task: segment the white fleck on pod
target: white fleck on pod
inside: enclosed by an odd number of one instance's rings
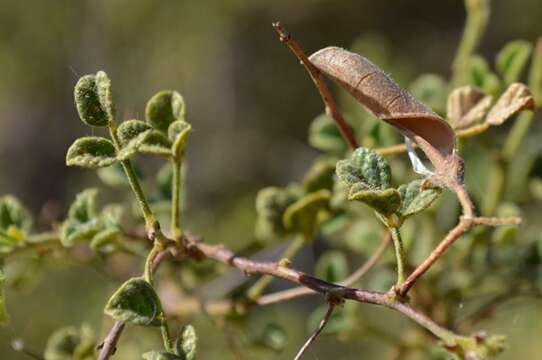
[[[450,174],[450,171],[456,174],[458,169],[450,169],[451,160],[455,160],[455,133],[448,123],[403,89],[388,76],[377,66],[364,57],[341,48],[335,47],[328,47],[317,51],[308,58],[320,71],[343,87],[362,104],[367,111],[395,127],[419,146],[434,166],[437,172]]]

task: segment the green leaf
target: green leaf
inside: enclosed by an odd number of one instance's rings
[[[31,231],[33,221],[31,216],[27,209],[14,197],[10,195],[7,195],[0,197],[0,230],[9,232],[11,226],[27,234]]]
[[[368,188],[362,183],[357,183],[351,186],[347,199],[362,202],[384,215],[389,215],[395,212],[401,205],[401,197],[397,189],[391,188],[383,190],[376,190]]]
[[[146,131],[153,129],[150,125],[143,121],[139,120],[132,119],[122,122],[117,129],[117,135],[122,146],[122,147],[126,147],[130,142]]]
[[[446,82],[440,75],[432,74],[423,74],[414,81],[410,86],[410,91],[412,95],[423,103],[427,105],[434,111],[440,114],[444,114],[445,110],[448,91],[448,87]]]
[[[95,78],[96,86],[98,97],[101,107],[107,115],[108,121],[110,122],[114,121],[114,116],[115,110],[113,101],[112,96],[112,91],[111,82],[107,74],[103,71],[98,71]]]
[[[347,277],[348,273],[348,265],[346,257],[342,252],[334,250],[323,253],[321,256],[320,256],[315,266],[315,275],[319,278],[325,280],[329,282],[336,283],[342,280]]]
[[[60,231],[60,240],[63,246],[67,247],[71,247],[76,243],[86,241],[91,239],[100,231],[101,225],[97,219],[93,219],[87,222],[83,223],[73,219],[67,219],[62,225]]]
[[[179,159],[183,156],[186,147],[188,136],[192,129],[190,124],[182,120],[177,120],[170,124],[168,128],[168,134],[169,140],[173,143],[171,150],[175,157]]]
[[[113,318],[117,321],[126,322],[138,325],[149,326],[160,326],[160,318],[162,311],[159,300],[153,288],[148,282],[141,278],[132,278],[123,284],[112,296],[109,300],[105,308],[104,312]]]
[[[321,190],[310,194],[309,194],[298,200],[292,204],[285,210],[282,220],[285,228],[290,231],[304,235],[306,239],[311,239],[313,238],[322,222],[327,218],[327,211],[329,207],[329,202],[331,198],[331,193],[327,190]]]
[[[255,230],[257,239],[268,239],[274,237],[278,237],[286,235],[289,231],[285,227],[282,220],[287,207],[299,199],[299,196],[292,187],[287,188],[271,187],[267,187],[259,191],[256,197],[256,209],[257,215],[256,228]]]
[[[286,331],[280,326],[274,323],[268,323],[264,328],[261,334],[255,339],[255,343],[280,353],[285,348],[288,342],[288,337]]]
[[[422,211],[429,207],[439,196],[441,192],[439,188],[422,189],[423,184],[423,180],[415,180],[409,183],[401,185],[398,189],[401,196],[402,202],[401,206],[398,212],[402,218],[406,218]]]
[[[166,352],[160,351],[149,351],[151,352],[144,353],[142,356],[143,359],[148,360],[182,360],[182,357],[177,356],[177,355]]]
[[[7,310],[6,304],[5,289],[5,282],[6,280],[5,275],[3,269],[3,261],[4,260],[0,259],[0,326],[3,325],[7,324],[9,320],[9,316]]]
[[[69,148],[66,157],[66,164],[69,166],[78,166],[88,168],[93,168],[109,166],[117,162],[115,148],[112,142],[107,139],[99,137],[83,137],[76,140]]]
[[[55,331],[49,338],[47,342],[44,354],[44,360],[92,360],[96,358],[96,339],[91,327],[84,325],[79,329],[73,326],[65,327]]]
[[[467,64],[467,71],[466,76],[467,84],[469,84],[482,89],[486,93],[495,97],[500,92],[501,88],[501,84],[499,78],[490,70],[488,65],[486,61],[481,57],[477,55],[473,55],[469,60]]]
[[[185,114],[185,105],[183,97],[177,91],[161,91],[156,94],[148,101],[145,112],[147,121],[156,129],[166,133],[170,124],[177,120],[184,120]]]
[[[179,337],[176,339],[175,344],[176,353],[180,359],[187,360],[194,360],[196,355],[197,343],[198,339],[194,327],[191,325],[185,325],[181,330]]]
[[[116,243],[121,232],[119,227],[112,226],[100,231],[94,235],[90,243],[90,247],[94,250],[106,253],[110,252],[115,249]]]
[[[75,87],[74,94],[75,102],[78,113],[81,119],[86,125],[99,127],[107,125],[110,120],[108,113],[109,109],[104,108],[100,100],[100,94],[106,101],[106,81],[103,76],[100,76],[100,86],[102,90],[101,91],[99,95],[96,75],[85,75],[79,79]]]
[[[532,47],[531,43],[523,40],[516,40],[510,42],[504,46],[498,54],[496,60],[496,68],[503,78],[505,83],[508,85],[518,80],[532,52]]]
[[[335,168],[335,161],[328,159],[316,161],[311,168],[304,177],[303,181],[303,185],[307,193],[313,192],[324,189],[331,190],[333,189],[334,182]]]
[[[333,120],[329,116],[322,114],[315,118],[311,124],[309,130],[309,142],[311,146],[321,151],[342,156],[347,151],[348,147],[339,130]]]
[[[95,218],[97,214],[96,209],[96,198],[98,190],[94,188],[90,188],[84,190],[77,194],[75,200],[71,205],[68,212],[68,218],[75,220],[79,222],[86,222],[91,220]]]
[[[374,189],[386,189],[390,187],[391,179],[391,170],[386,160],[371,149],[365,148],[357,148],[348,160],[342,160],[337,162],[336,171],[338,176],[342,181],[351,186],[357,183],[361,183],[365,184],[367,188]]]
[[[145,154],[155,155],[167,157],[171,156],[171,145],[168,139],[164,134],[157,130],[150,129],[141,133],[124,146],[119,152],[117,156],[119,160],[126,160],[137,152]]]

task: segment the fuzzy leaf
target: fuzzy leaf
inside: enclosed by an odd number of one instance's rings
[[[93,332],[87,325],[83,325],[80,329],[72,326],[59,329],[54,332],[49,338],[47,342],[44,354],[44,360],[92,360],[96,358],[95,348],[96,346],[96,339]]]
[[[182,360],[182,358],[174,354],[168,353],[169,352],[157,351],[149,351],[151,352],[144,353],[142,356],[143,359],[148,360]]]
[[[318,278],[325,280],[329,282],[336,283],[344,279],[348,274],[348,265],[346,257],[342,252],[334,250],[326,252],[319,257],[317,262],[315,266],[315,273]]]
[[[329,153],[339,155],[343,155],[348,148],[348,147],[339,130],[334,122],[329,116],[322,114],[315,118],[311,124],[309,130],[309,141],[310,145],[319,150]]]
[[[497,101],[487,115],[486,122],[492,125],[497,126],[502,124],[508,119],[521,111],[534,109],[534,100],[530,91],[524,84],[519,83],[515,83],[510,85]]]
[[[364,183],[355,183],[350,189],[348,199],[352,201],[359,201],[364,203],[383,215],[388,215],[394,213],[401,205],[401,197],[399,193],[396,189],[392,188],[385,189],[383,190],[367,188]]]
[[[100,231],[94,235],[90,243],[91,248],[96,251],[100,251],[105,253],[109,252],[113,250],[116,244],[115,244],[120,234],[120,228],[113,226]]]
[[[101,107],[106,114],[109,122],[114,121],[114,116],[115,110],[113,101],[112,96],[112,91],[111,82],[107,74],[103,71],[98,71],[95,78],[97,94]]]
[[[444,113],[446,103],[447,91],[447,83],[441,76],[434,74],[423,74],[414,81],[410,86],[410,90],[413,96],[418,99],[423,103],[427,105],[434,111],[440,114]]]
[[[500,81],[496,74],[491,71],[486,61],[480,56],[474,55],[469,60],[467,66],[467,83],[473,86],[477,87],[481,89],[486,93],[493,96],[497,95],[501,89]]]
[[[113,318],[117,321],[127,322],[138,325],[149,326],[156,326],[160,325],[159,317],[162,311],[160,306],[160,302],[152,286],[142,278],[132,278],[123,284],[112,296],[109,300],[105,308],[105,313]]]
[[[518,80],[529,58],[532,51],[532,44],[523,40],[515,40],[505,45],[498,54],[496,60],[496,68],[503,78],[506,84],[510,84]]]
[[[89,240],[93,238],[99,231],[101,227],[97,219],[93,219],[89,221],[83,223],[72,219],[67,219],[62,225],[60,232],[60,240],[63,246],[70,247],[74,245],[75,243]]]
[[[278,325],[274,323],[268,323],[264,328],[261,334],[255,339],[255,343],[280,353],[284,349],[287,344],[288,340],[286,331]]]
[[[133,140],[146,131],[152,129],[152,127],[144,121],[132,119],[133,120],[128,120],[121,123],[117,129],[117,135],[122,146],[125,147]]]
[[[86,222],[96,217],[96,198],[98,190],[94,188],[90,188],[82,191],[77,195],[74,201],[71,205],[68,212],[68,218],[75,220],[79,222]]]
[[[256,205],[257,219],[255,232],[258,239],[266,239],[283,236],[290,232],[285,227],[282,220],[285,210],[299,198],[298,194],[291,188],[267,187],[259,191],[256,197]]]
[[[156,94],[148,101],[145,112],[147,121],[156,129],[166,133],[170,124],[177,120],[184,120],[185,114],[185,105],[183,97],[177,91],[161,91]]]
[[[0,326],[3,325],[7,324],[9,320],[9,316],[7,310],[6,304],[5,289],[5,275],[3,269],[3,262],[1,258],[0,261]]]
[[[137,152],[145,154],[156,155],[167,157],[171,156],[171,144],[164,134],[157,130],[150,129],[141,133],[133,139],[118,152],[118,160],[125,160]]]
[[[303,234],[306,239],[312,239],[318,230],[319,226],[323,221],[328,208],[331,195],[330,191],[326,190],[321,190],[305,196],[289,206],[284,212],[282,220],[285,228],[296,233]]]
[[[374,189],[385,189],[390,187],[391,179],[391,170],[386,160],[371,149],[363,148],[357,148],[349,159],[337,162],[336,172],[339,178],[348,185],[353,185],[357,183],[363,183],[367,188]]]
[[[176,352],[180,359],[187,360],[194,360],[196,355],[197,343],[198,339],[194,327],[191,325],[187,325],[182,328],[179,336],[175,342],[175,346]]]
[[[427,208],[437,199],[440,194],[440,189],[422,189],[423,180],[415,180],[410,183],[401,185],[398,189],[401,196],[402,202],[401,207],[397,210],[401,217],[406,218],[422,211]]]
[[[467,127],[482,120],[487,113],[492,103],[492,97],[484,94],[480,89],[470,86],[464,86],[453,90],[448,98],[447,107],[447,118],[454,129],[459,129]]]
[[[88,168],[93,168],[109,166],[117,162],[115,148],[112,142],[107,139],[99,137],[83,137],[76,140],[69,148],[66,157],[66,164],[69,166],[78,166]]]
[[[110,120],[106,109],[102,105],[100,101],[100,96],[98,93],[98,88],[96,80],[96,75],[85,75],[79,79],[75,87],[74,94],[75,102],[78,113],[82,121],[89,126],[106,126]],[[102,93],[104,97],[106,92],[104,88],[105,82],[102,76],[101,79]]]
[[[188,136],[192,129],[190,124],[182,120],[177,120],[170,124],[168,131],[168,135],[169,139],[173,144],[171,149],[174,156],[180,159],[183,155],[187,144]]]
[[[316,161],[310,169],[306,174],[303,180],[303,185],[307,193],[313,192],[324,189],[332,190],[334,183],[335,167],[336,163],[332,160],[319,160],[321,161]]]
[[[10,227],[18,229],[27,234],[31,230],[33,221],[31,216],[27,209],[14,197],[10,195],[0,197],[0,230],[9,231]]]

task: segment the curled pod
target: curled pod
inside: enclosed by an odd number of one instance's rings
[[[455,133],[448,123],[403,89],[388,76],[377,66],[364,57],[341,48],[335,47],[328,47],[318,51],[310,56],[309,60],[324,74],[339,84],[360,102],[367,111],[397,128],[404,135],[416,143],[426,155],[438,172],[445,172],[444,167],[448,167],[450,160],[455,158],[454,152],[455,146]]]

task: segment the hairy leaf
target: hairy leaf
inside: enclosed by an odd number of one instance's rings
[[[93,250],[98,251],[105,253],[110,252],[115,249],[116,242],[121,232],[119,228],[115,226],[111,226],[104,229],[95,234],[90,242],[90,246]]]
[[[315,273],[318,278],[325,280],[329,282],[336,283],[344,279],[348,274],[348,265],[346,257],[343,252],[332,250],[324,253],[319,257],[317,262],[315,266]]]
[[[318,230],[319,225],[325,220],[325,216],[329,207],[329,203],[331,196],[330,190],[320,190],[318,191],[307,195],[290,205],[284,212],[282,220],[286,229],[296,233],[303,234],[306,239],[312,239]]]
[[[397,189],[389,188],[383,190],[368,188],[362,183],[355,183],[350,189],[348,199],[351,200],[363,202],[378,212],[384,215],[388,215],[394,213],[401,205],[401,197]]]
[[[484,94],[482,90],[472,86],[464,86],[453,90],[448,98],[447,107],[447,118],[454,129],[459,129],[467,127],[482,120],[487,113],[492,103],[492,97]]]
[[[185,105],[183,97],[177,91],[161,91],[156,94],[148,101],[145,112],[147,121],[156,129],[166,133],[170,124],[177,120],[184,120],[185,114]]]
[[[10,195],[0,197],[0,230],[9,231],[10,227],[13,227],[23,232],[27,233],[31,230],[33,221],[31,216],[27,209],[14,197]]]
[[[78,113],[82,121],[89,126],[106,126],[110,120],[106,109],[102,105],[100,101],[100,96],[98,93],[98,88],[96,80],[96,75],[85,75],[79,79],[75,87],[74,94],[75,102]],[[102,94],[106,93],[104,89],[105,80],[101,77]]]
[[[336,169],[337,175],[342,181],[351,186],[357,183],[362,183],[369,189],[385,189],[390,187],[391,179],[391,170],[386,160],[371,149],[363,148],[357,148],[349,159],[338,161]]]
[[[256,197],[256,205],[257,219],[255,232],[257,237],[264,240],[274,237],[279,237],[287,234],[289,230],[285,228],[282,220],[284,213],[289,206],[300,198],[294,189],[290,188],[268,187],[259,191]]]
[[[112,142],[107,139],[99,137],[83,137],[76,140],[69,148],[66,157],[66,164],[69,166],[78,166],[88,168],[93,168],[109,166],[117,162],[115,148]]]
[[[98,71],[95,78],[96,84],[96,89],[101,107],[106,114],[109,122],[114,121],[114,116],[115,110],[113,101],[112,96],[112,91],[111,82],[107,74],[103,71]]]
[[[303,180],[303,185],[307,193],[313,192],[324,189],[332,190],[334,185],[335,165],[336,167],[335,161],[326,159],[324,160],[316,161],[306,174]]]
[[[434,111],[440,114],[443,114],[445,110],[447,93],[447,83],[440,75],[432,74],[423,74],[414,81],[410,86],[410,90],[413,96],[418,99],[423,103],[427,105]]]
[[[88,325],[84,325],[79,329],[72,326],[59,329],[54,332],[49,338],[47,342],[44,354],[44,360],[92,360],[96,358],[96,339],[94,334]]]
[[[188,136],[192,129],[190,124],[182,120],[177,120],[170,124],[168,131],[168,136],[173,145],[171,150],[175,157],[180,159],[183,155],[187,144]]]
[[[133,120],[128,120],[121,123],[117,129],[117,135],[122,146],[125,147],[133,140],[146,131],[152,129],[152,127],[144,121],[132,119]]]
[[[197,343],[198,339],[194,327],[191,325],[185,325],[181,330],[179,337],[175,340],[175,346],[176,352],[180,359],[187,360],[194,360],[196,355]]]
[[[119,160],[126,160],[137,152],[145,154],[155,155],[167,157],[171,156],[171,144],[165,135],[158,130],[150,129],[141,133],[126,144],[119,152],[117,156]]]
[[[532,47],[531,43],[523,40],[516,40],[510,42],[504,46],[498,54],[496,60],[496,68],[503,78],[506,84],[510,84],[518,80],[529,58],[532,51]]]
[[[68,212],[68,218],[75,220],[79,222],[86,222],[96,217],[97,214],[96,209],[96,198],[98,190],[94,188],[90,188],[82,191],[77,195],[74,201],[71,205]]]
[[[440,189],[433,188],[429,189],[423,189],[423,180],[415,180],[410,183],[401,185],[398,189],[402,200],[401,206],[398,210],[399,215],[403,218],[406,218],[422,211],[427,208],[437,199],[440,194]]]
[[[321,114],[312,121],[309,130],[309,140],[310,145],[319,150],[332,154],[342,156],[348,148],[348,146],[333,120],[327,114]]]
[[[123,284],[112,296],[109,300],[104,310],[106,314],[118,321],[126,322],[138,325],[149,326],[156,326],[160,325],[159,317],[162,311],[160,306],[160,302],[153,288],[148,282],[141,278],[132,278]]]
[[[519,83],[515,83],[510,85],[497,101],[493,107],[489,112],[487,116],[486,122],[492,125],[500,125],[514,115],[522,111],[534,109],[534,101],[531,92],[524,84]]]

